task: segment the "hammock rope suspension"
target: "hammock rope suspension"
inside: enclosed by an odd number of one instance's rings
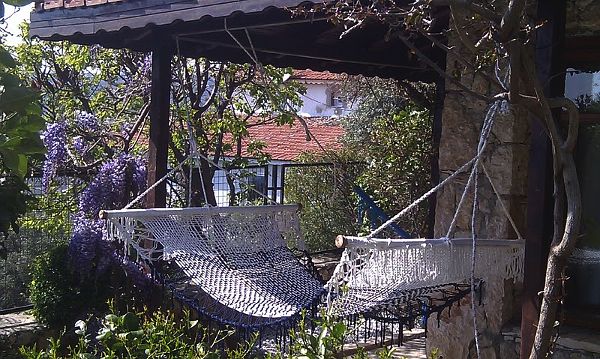
[[[515,222],[508,211],[483,163],[483,158],[497,113],[504,107],[500,100],[490,105],[484,119],[475,156],[434,187],[380,226],[364,237],[337,237],[336,242],[346,247],[341,259],[326,287],[328,292],[327,299],[328,308],[331,313],[343,317],[351,317],[361,313],[376,313],[402,307],[410,312],[415,302],[422,303],[426,299],[445,297],[449,287],[466,284],[471,293],[475,293],[481,282],[497,282],[501,279],[520,280],[523,276],[524,242]],[[445,237],[440,239],[386,239],[374,237],[469,168],[470,173]],[[502,209],[519,240],[478,239],[477,234],[478,195],[481,183],[479,176],[480,172],[484,173]],[[460,213],[470,192],[474,195],[470,221],[472,235],[467,239],[453,239]],[[479,358],[479,343],[475,303],[472,299],[471,306],[476,351]]]

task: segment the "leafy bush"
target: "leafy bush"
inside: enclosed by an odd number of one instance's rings
[[[37,347],[20,349],[21,355],[26,359],[49,358],[178,358],[210,359],[225,358],[238,359],[251,357],[254,340],[247,343],[242,343],[233,348],[225,349],[224,341],[234,332],[224,331],[211,332],[200,326],[198,321],[191,321],[188,314],[182,319],[177,319],[170,313],[155,312],[146,316],[142,313],[127,312],[121,315],[117,314],[113,309],[112,313],[105,316],[100,320],[99,329],[93,330],[95,319],[77,322],[75,331],[79,339],[76,345],[65,348],[62,338],[50,340],[49,347],[38,351]]]
[[[292,356],[296,355],[304,357],[308,359],[332,358],[342,351],[347,332],[347,328],[343,321],[334,321],[329,317],[325,316],[324,318],[316,322],[317,328],[316,332],[310,330],[306,327],[304,318],[300,323],[297,331],[292,333],[292,339],[291,350]]]
[[[297,203],[301,205],[300,221],[303,235],[309,251],[317,251],[332,248],[334,244],[334,238],[340,234],[348,235],[357,233],[356,206],[356,199],[353,194],[354,181],[362,165],[356,163],[349,160],[332,165],[324,165],[301,167],[289,167],[285,174],[285,200],[289,203]],[[348,158],[346,154],[339,154],[320,155],[307,153],[300,157],[300,161],[309,164],[328,162],[333,158]]]
[[[433,151],[432,117],[429,111],[433,103],[433,87],[420,83],[397,82],[390,80],[357,77],[348,81],[346,93],[358,104],[355,111],[340,121],[345,130],[344,145],[360,160],[369,165],[357,180],[358,184],[373,198],[378,206],[389,215],[394,215],[431,188],[431,163]],[[399,225],[408,232],[418,236],[426,236],[430,230],[427,218],[429,212],[427,202],[425,202],[399,221]]]
[[[239,359],[262,357],[255,346],[257,335],[253,335],[248,342],[234,342],[230,340],[235,331],[212,330],[202,327],[197,320],[190,320],[189,312],[184,312],[183,318],[177,318],[171,313],[156,312],[152,313],[143,312],[139,313],[129,311],[119,315],[112,304],[110,313],[100,318],[92,317],[85,321],[78,321],[75,325],[75,333],[79,340],[73,345],[65,345],[65,333],[59,338],[50,338],[48,347],[40,350],[35,347],[19,349],[23,359],[94,358],[149,358],[216,359],[220,358]],[[291,339],[290,347],[285,350],[267,354],[265,358],[272,359],[297,358],[308,359],[327,359],[339,357],[346,339],[350,332],[345,323],[323,313],[320,319],[315,319],[311,327],[304,316],[295,330],[290,331]],[[395,355],[395,348],[385,347],[375,351],[378,359],[392,359]],[[359,349],[352,359],[365,359],[369,357],[363,349]],[[439,359],[439,353],[434,349],[428,359]]]
[[[598,95],[593,96],[588,94],[582,94],[574,100],[578,108],[581,113],[600,113],[600,96]]]
[[[343,321],[339,321],[323,312],[321,318],[313,321],[313,328],[309,328],[306,323],[306,318],[303,316],[296,330],[291,332],[291,342],[288,356],[281,352],[267,356],[268,359],[298,358],[307,359],[321,359],[338,358],[343,351],[343,346],[350,333],[349,329]],[[389,347],[382,347],[375,351],[377,359],[389,359],[394,358],[395,348]],[[358,348],[357,353],[351,356],[352,359],[366,359],[369,357],[363,348]]]
[[[331,248],[336,234],[356,234],[367,229],[359,226],[356,212],[357,200],[352,191],[354,185],[360,186],[384,212],[391,216],[397,213],[431,188],[431,164],[433,152],[432,115],[424,107],[431,103],[431,88],[423,84],[409,84],[413,90],[422,94],[421,106],[417,106],[411,96],[394,81],[356,78],[348,81],[346,95],[358,104],[351,115],[341,119],[341,125],[345,128],[344,149],[339,153],[305,155],[300,160],[305,163],[330,162],[337,164],[334,171],[329,167],[290,168],[285,175],[285,197],[287,202],[296,202],[302,205],[301,222],[306,241],[311,251]],[[427,236],[432,229],[428,220],[429,208],[427,200],[398,221],[400,226],[416,236]],[[360,163],[364,165],[352,167],[348,163]],[[382,234],[393,236],[393,232]]]
[[[18,235],[10,235],[6,241],[7,258],[0,262],[0,278],[4,278],[0,283],[0,308],[11,308],[29,304],[28,289],[31,279],[31,266],[34,258],[46,252],[57,243],[68,240],[71,230],[70,214],[77,209],[76,194],[72,191],[68,191],[65,186],[61,188],[42,195],[35,193],[35,200],[29,208],[26,214],[19,221],[20,226]],[[36,186],[39,182],[39,177],[34,177],[26,181],[31,186]],[[75,182],[61,176],[61,183]],[[0,203],[7,203],[2,200],[2,196],[0,193]]]
[[[390,216],[395,214],[414,201],[431,188],[432,124],[432,119],[428,111],[408,105],[401,109],[397,109],[388,115],[374,119],[367,143],[360,144],[354,143],[350,145],[357,149],[357,154],[363,154],[365,162],[369,164],[357,181],[362,188],[373,197],[377,204]],[[420,236],[426,236],[429,230],[427,219],[429,211],[428,202],[425,201],[405,217],[398,220],[399,225],[408,232]]]
[[[60,243],[46,253],[35,258],[32,264],[32,280],[29,287],[34,314],[40,322],[54,328],[60,328],[72,324],[80,314],[89,309],[103,306],[106,301],[108,286],[105,279],[90,280],[86,282],[80,282],[68,267],[68,244]]]
[[[9,51],[1,43],[2,39],[0,39],[0,201],[2,205],[0,209],[0,259],[6,259],[8,254],[5,243],[11,231],[19,232],[18,220],[25,214],[31,201],[31,194],[24,180],[31,165],[31,159],[43,153],[44,149],[41,142],[39,132],[44,126],[44,122],[40,115],[41,110],[38,101],[38,95],[36,91],[26,86],[24,81],[15,74],[19,66]]]

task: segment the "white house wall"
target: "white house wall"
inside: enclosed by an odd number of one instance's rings
[[[330,117],[347,115],[352,109],[345,106],[341,107],[335,107],[331,105],[331,96],[332,92],[339,91],[339,83],[336,81],[306,82],[299,81],[306,87],[306,94],[302,95],[303,104],[299,112],[299,114],[305,117]]]

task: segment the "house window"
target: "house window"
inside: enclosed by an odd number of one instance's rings
[[[248,190],[248,200],[251,201],[263,200],[263,198],[260,194],[266,195],[266,175],[256,175],[248,178],[248,183],[249,187],[255,190]]]
[[[340,92],[332,91],[330,95],[330,106],[335,107],[345,107],[345,103],[339,93]]]

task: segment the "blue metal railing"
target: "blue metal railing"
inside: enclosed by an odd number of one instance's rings
[[[354,186],[353,190],[358,195],[359,199],[358,211],[359,225],[362,220],[365,211],[370,221],[371,229],[373,230],[377,227],[378,223],[383,223],[389,220],[391,217],[386,214],[364,190],[358,186]],[[413,238],[415,237],[403,229],[395,223],[393,223],[388,227],[396,234],[402,238]]]

